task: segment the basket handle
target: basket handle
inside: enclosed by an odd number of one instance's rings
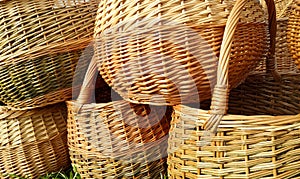
[[[84,78],[83,83],[81,87],[80,91],[75,104],[77,105],[73,107],[76,109],[74,111],[78,113],[83,105],[83,104],[87,104],[91,102],[92,102],[92,96],[94,96],[90,94],[94,93],[95,87],[95,80],[97,77],[98,70],[97,65],[95,54],[89,64],[87,71]]]
[[[218,125],[223,117],[226,113],[228,108],[229,88],[228,79],[228,75],[229,67],[228,69],[231,47],[234,33],[237,26],[240,15],[247,1],[248,0],[237,0],[228,18],[225,29],[221,46],[217,74],[217,83],[214,88],[212,96],[212,100],[210,113],[211,115],[209,119],[203,124],[202,128],[210,133],[209,135],[210,137],[212,133],[216,133]],[[267,71],[272,74],[275,79],[279,79],[280,77],[276,70],[275,55],[275,48],[276,26],[277,28],[276,19],[276,14],[275,5],[273,0],[265,0],[268,8],[269,19],[269,31],[271,40],[270,41],[270,47],[268,56],[267,61]]]

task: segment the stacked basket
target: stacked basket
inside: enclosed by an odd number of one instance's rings
[[[212,98],[212,112],[205,117],[210,117],[206,122],[206,130],[215,131],[226,110],[225,106],[229,91],[244,81],[250,73],[263,61],[267,61],[268,72],[275,78],[279,78],[273,58],[267,58],[273,51],[269,51],[269,32],[273,38],[276,29],[274,21],[275,17],[273,1],[267,0],[269,19],[259,2],[255,0],[251,1],[187,0],[156,1],[102,0],[99,5],[96,19],[94,57],[90,63],[77,100],[68,102],[68,132],[69,146],[72,162],[84,178],[160,178],[165,172],[166,151],[169,128],[170,108],[165,105],[176,105],[184,103],[201,102]],[[117,100],[95,100],[94,95],[95,91],[94,82],[99,70],[106,83],[124,99]],[[180,139],[184,140],[190,134],[183,134]],[[274,47],[274,41],[272,37],[270,47]],[[182,155],[194,155],[194,151]],[[188,161],[187,166],[196,162]],[[191,149],[199,148],[191,145]]]
[[[6,0],[0,2],[0,14],[1,18],[0,33],[0,99],[2,103],[0,109],[1,123],[0,128],[0,177],[7,178],[11,175],[32,178],[37,178],[48,173],[65,169],[70,166],[67,144],[67,109],[64,101],[71,99],[72,95],[72,81],[76,66],[84,48],[92,41],[94,22],[97,9],[98,1],[94,0],[87,1],[83,0],[70,1],[62,0]]]

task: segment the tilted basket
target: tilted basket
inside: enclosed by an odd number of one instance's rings
[[[211,98],[211,93],[217,81],[217,64],[223,68],[228,68],[223,64],[220,52],[222,43],[227,43],[222,37],[229,14],[240,17],[236,32],[231,37],[233,41],[232,46],[226,48],[231,49],[229,68],[229,83],[231,88],[235,87],[245,79],[248,73],[252,71],[261,60],[265,60],[265,56],[268,45],[267,18],[259,2],[255,0],[248,0],[240,15],[231,10],[238,1],[200,0],[186,0],[156,1],[150,0],[144,1],[116,0],[112,1],[104,0],[100,2],[96,19],[95,36],[98,67],[105,81],[126,100],[135,103],[139,103],[159,105],[174,105],[182,103],[196,102]]]
[[[228,114],[222,115],[222,120],[214,136],[208,136],[207,131],[202,128],[211,118],[213,111],[206,110],[213,103],[202,103],[202,109],[198,109],[185,105],[179,105],[175,106],[172,118],[169,141],[168,152],[168,168],[169,178],[183,179],[206,178],[222,178],[226,179],[241,178],[247,178],[251,179],[260,178],[295,178],[300,175],[300,157],[299,153],[300,147],[300,73],[293,63],[292,58],[281,60],[277,60],[277,65],[280,76],[280,79],[276,79],[270,72],[265,63],[246,79],[244,83],[231,91],[228,103],[223,101],[226,109],[228,105]],[[290,64],[291,69],[288,69],[286,64]]]
[[[288,25],[288,31],[287,33],[290,50],[291,53],[296,63],[298,68],[300,69],[300,2],[299,0],[295,0],[294,4],[293,4],[289,18]]]
[[[29,178],[37,178],[52,172],[57,172],[66,169],[70,166],[70,161],[68,153],[67,140],[67,127],[66,123],[67,115],[67,109],[64,103],[57,104],[31,110],[11,110],[2,105],[0,108],[0,178],[11,178],[8,176],[17,176]]]
[[[10,108],[26,109],[43,106],[68,100],[72,97],[71,90],[73,76],[77,62],[81,55],[83,50],[92,40],[95,18],[99,0],[80,0],[76,1],[56,0],[7,0],[0,2],[0,18],[1,16],[0,28],[0,100]]]
[[[91,82],[87,82],[88,77],[86,77],[83,87],[77,101],[71,101],[67,102],[68,110],[68,142],[72,164],[76,167],[81,177],[86,178],[141,178],[158,179],[166,173],[167,141],[171,115],[172,111],[170,107],[142,105],[140,104],[132,104],[123,100],[111,101],[110,97],[103,96],[99,103],[91,103],[89,98],[95,90],[89,85],[85,86],[85,82],[92,84]],[[86,75],[96,75],[98,72],[94,61]],[[79,111],[78,104],[83,104]],[[100,92],[105,94],[105,91]]]

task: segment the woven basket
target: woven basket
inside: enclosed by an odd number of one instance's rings
[[[259,69],[248,77],[245,82],[235,89],[231,91],[228,104],[228,114],[223,116],[222,120],[218,128],[216,135],[211,138],[210,145],[206,145],[207,139],[207,132],[201,128],[211,117],[211,111],[208,110],[211,103],[202,103],[201,108],[203,109],[198,109],[184,105],[179,105],[175,106],[172,118],[169,141],[168,154],[168,166],[169,178],[183,179],[192,178],[222,178],[226,179],[235,178],[282,178],[286,179],[291,178],[295,178],[300,175],[300,156],[298,151],[300,150],[300,88],[300,73],[295,66],[292,59],[282,54],[285,58],[276,57],[277,61],[277,66],[281,79],[276,81],[273,76],[268,71],[265,63],[262,64]],[[279,32],[284,31],[279,24]],[[276,47],[276,51],[282,47]],[[280,36],[280,33],[278,33],[277,40]]]
[[[33,110],[26,110],[18,111],[10,110],[5,107],[0,107],[0,166],[0,178],[8,178],[11,173],[19,176],[33,178],[37,178],[48,173],[65,169],[70,166],[70,162],[67,145],[67,130],[66,126],[67,110],[65,104],[62,103],[53,105]]]
[[[95,61],[93,61],[86,76],[85,82],[77,101],[67,102],[68,110],[68,141],[71,159],[72,162],[76,167],[82,178],[160,178],[161,174],[164,174],[166,170],[167,144],[167,135],[169,130],[171,114],[172,110],[168,107],[156,107],[147,105],[135,104],[131,104],[123,100],[108,102],[111,98],[102,99],[100,103],[89,103],[89,99],[84,97],[91,97],[91,83],[86,80],[89,74],[94,75],[98,73]],[[84,105],[81,106],[80,111],[78,111],[78,103],[82,104],[84,100]],[[91,69],[96,70],[91,73]]]
[[[293,4],[292,11],[289,17],[288,27],[288,31],[287,33],[290,50],[293,57],[298,68],[300,69],[300,23],[300,2],[299,0],[295,0],[295,3]]]
[[[123,1],[119,0],[111,1],[105,0],[100,2],[98,13],[96,19],[95,35],[98,66],[101,73],[106,82],[126,100],[135,103],[162,105],[172,105],[191,102],[196,102],[211,98],[211,92],[217,81],[217,64],[223,68],[227,68],[223,60],[224,52],[231,48],[229,67],[229,82],[231,89],[245,79],[249,72],[253,70],[260,60],[264,60],[268,43],[267,36],[267,24],[263,10],[258,1],[247,1],[244,8],[234,1],[203,0],[199,1],[183,1],[179,0],[165,1]],[[222,36],[226,36],[224,29],[226,23],[234,30],[238,21],[232,22],[228,18],[229,14],[235,17],[241,17],[234,34],[229,39],[233,39],[232,48]],[[239,11],[231,11],[234,5],[242,9]]]
[[[0,100],[10,107],[20,109],[26,109],[44,106],[68,100],[72,97],[71,91],[73,76],[77,62],[83,51],[92,40],[95,18],[99,0],[80,0],[76,1],[56,0],[7,0],[0,3],[0,15],[1,19],[0,26],[0,90]]]

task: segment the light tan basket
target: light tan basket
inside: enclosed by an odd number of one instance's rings
[[[228,114],[224,115],[215,135],[208,139],[207,132],[202,127],[207,121],[211,119],[211,111],[207,110],[212,103],[202,103],[202,109],[198,109],[184,105],[178,105],[174,107],[169,140],[168,153],[168,166],[169,178],[184,179],[206,178],[217,179],[225,179],[242,178],[246,179],[267,178],[295,178],[300,175],[300,157],[299,153],[300,147],[300,72],[296,69],[292,58],[283,55],[285,58],[276,57],[278,70],[281,78],[276,80],[267,69],[266,64],[262,64],[259,69],[248,77],[244,83],[231,91],[228,103],[223,103],[228,109]]]
[[[300,2],[299,0],[295,0],[295,2],[292,7],[292,11],[289,18],[288,27],[288,31],[287,33],[290,50],[293,57],[298,68],[300,69]]]
[[[72,81],[76,65],[83,51],[92,40],[95,18],[99,0],[19,0],[9,0],[0,2],[0,18],[1,16],[0,28],[0,100],[8,106],[17,109],[26,109],[45,106],[49,104],[53,104],[71,99],[72,95]]]
[[[48,173],[60,171],[70,167],[70,162],[67,145],[67,130],[66,125],[67,113],[67,109],[64,103],[60,103],[42,108],[38,108],[33,110],[24,110],[20,111],[14,110],[10,110],[3,106],[0,109],[0,178],[9,178],[9,174],[13,174],[19,176],[31,178],[37,178]]]
[[[229,66],[229,83],[231,88],[235,87],[245,79],[249,72],[253,70],[260,61],[264,60],[268,44],[267,19],[259,2],[255,0],[247,1],[244,8],[239,6],[241,11],[232,11],[233,6],[240,1],[201,0],[197,1],[168,0],[164,1],[123,1],[119,0],[111,1],[105,0],[100,2],[95,29],[96,47],[98,66],[105,81],[126,100],[135,103],[141,103],[159,105],[172,105],[200,101],[211,98],[211,93],[217,81],[217,72],[217,63],[220,69],[225,69]],[[233,30],[238,22],[236,32],[227,39],[222,38],[226,21],[229,25],[228,29]],[[230,58],[228,65],[224,63],[223,52],[231,49]],[[235,17],[240,17],[240,21],[230,23],[228,18],[229,14]],[[227,45],[229,40],[233,41],[232,46]]]
[[[155,179],[166,173],[167,141],[172,110],[170,107],[142,105],[143,104],[133,104],[123,100],[108,102],[109,97],[103,97],[106,103],[90,103],[90,97],[94,92],[92,80],[94,75],[98,73],[95,61],[93,61],[86,75],[83,87],[77,101],[71,101],[67,102],[68,108],[68,141],[71,160],[83,178],[144,178]],[[77,106],[83,104],[79,111]],[[104,90],[100,93],[106,93]]]

